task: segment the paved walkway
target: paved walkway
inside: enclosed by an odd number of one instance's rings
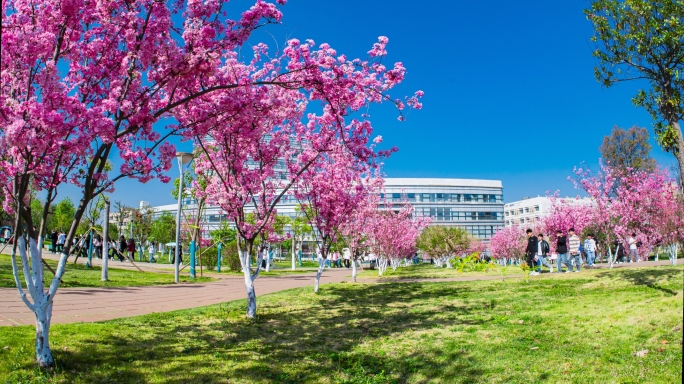
[[[215,282],[200,284],[191,283],[172,285],[137,287],[107,288],[62,288],[57,291],[54,302],[52,323],[92,322],[141,315],[156,312],[163,312],[209,305],[246,298],[244,278],[239,276],[229,276]],[[35,324],[35,317],[20,298],[16,289],[2,288],[0,292],[0,326],[22,325]],[[277,277],[260,277],[255,280],[256,296],[293,288],[308,286],[313,290],[314,278],[315,274],[302,274]],[[341,282],[349,275],[349,271],[332,269],[324,272],[321,279],[321,284]]]
[[[163,312],[209,305],[235,300],[242,299],[246,296],[243,277],[222,275],[220,281],[202,284],[186,284],[140,287],[108,288],[63,288],[58,290],[55,298],[52,323],[93,322],[147,314],[155,312]],[[15,288],[0,288],[0,326],[23,325],[35,324],[34,315],[21,300]],[[257,296],[293,288],[309,286],[313,289],[314,273],[276,277],[260,277],[255,282]],[[412,279],[392,279],[364,278],[357,281],[370,283],[395,282],[418,282],[467,281],[501,279],[496,275],[446,278]],[[321,279],[321,284],[349,281],[350,271],[346,269],[327,269]],[[644,262],[629,264],[618,264],[615,268],[631,268],[670,265],[668,260],[654,262]],[[521,275],[507,275],[507,279],[523,277]]]

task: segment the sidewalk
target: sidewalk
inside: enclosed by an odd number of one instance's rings
[[[147,314],[155,312],[163,312],[204,306],[246,298],[244,278],[240,276],[224,276],[217,282],[202,284],[184,284],[157,286],[113,288],[64,288],[57,291],[54,302],[52,323],[92,322]],[[19,297],[17,289],[3,287],[0,291],[0,326],[23,325],[35,324],[35,317]],[[309,286],[313,289],[315,274],[301,274],[278,277],[260,277],[255,280],[255,287],[257,296],[293,288]],[[321,284],[341,282],[350,274],[348,270],[331,269],[324,272],[321,278]]]

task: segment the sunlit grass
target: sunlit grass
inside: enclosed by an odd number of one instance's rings
[[[310,286],[259,297],[259,320],[250,322],[244,318],[245,301],[98,323],[59,325],[52,326],[52,344],[59,367],[51,371],[40,371],[33,363],[33,327],[0,328],[0,376],[9,382],[96,383],[116,382],[127,383],[480,383],[540,382],[609,383],[674,383],[682,380],[682,267],[660,267],[539,276],[525,283],[520,279],[500,281],[323,285],[321,294],[314,295]],[[649,350],[645,357],[636,357],[635,351]]]

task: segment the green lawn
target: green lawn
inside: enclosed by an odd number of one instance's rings
[[[682,267],[634,268],[539,277],[526,284],[520,279],[500,281],[324,285],[318,296],[308,287],[259,297],[259,319],[253,323],[244,319],[245,301],[169,313],[163,313],[99,323],[52,326],[52,345],[59,367],[43,372],[33,365],[33,327],[0,327],[0,376],[12,383],[211,383],[527,383],[534,382],[565,383],[676,383],[682,380]],[[635,351],[649,350],[645,357],[634,356]]]
[[[425,264],[412,265],[407,267],[398,267],[394,272],[390,266],[380,277],[377,269],[371,270],[358,270],[357,275],[360,278],[404,279],[439,278],[447,278],[467,276],[499,276],[503,273],[504,276],[513,275],[520,275],[524,273],[521,268],[517,266],[508,266],[502,267],[498,265],[493,268],[486,271],[476,272],[466,272],[460,273],[454,268],[449,269],[445,267],[439,268],[434,265],[425,263]],[[543,271],[548,273],[548,268],[544,267]]]
[[[142,272],[135,270],[130,270],[116,269],[117,261],[110,261],[109,264],[115,268],[109,268],[109,282],[101,282],[101,268],[96,266],[91,269],[87,269],[85,265],[68,262],[60,287],[108,287],[141,286],[169,284],[175,283],[173,274],[167,273],[162,273]],[[11,257],[6,255],[0,255],[0,287],[16,287],[12,271],[11,261]],[[191,279],[186,275],[181,275],[179,279],[183,282],[204,282],[213,281],[214,279],[207,277],[199,277],[195,279]],[[51,272],[46,268],[44,271],[44,279],[46,286],[51,283],[53,276]],[[56,269],[57,261],[46,260],[48,264],[54,269]],[[17,261],[21,270],[21,261],[17,256]],[[24,286],[22,272],[21,277]],[[73,261],[73,256],[69,259]]]

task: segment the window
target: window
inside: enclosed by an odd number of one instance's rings
[[[461,200],[461,195],[459,194],[451,194],[451,201],[454,202],[460,202]]]
[[[537,204],[535,207],[534,205],[534,210],[535,212],[539,212],[540,210],[540,208]]]
[[[401,201],[401,193],[392,193],[392,201]]]
[[[408,193],[407,196],[408,201],[410,201],[415,202],[416,200],[416,194],[414,193]]]
[[[525,213],[529,213],[530,212],[530,208],[529,207],[525,207],[525,209],[524,207]]]
[[[463,197],[464,197],[464,201],[467,202],[471,202],[472,200],[472,195],[468,194],[464,194]]]

